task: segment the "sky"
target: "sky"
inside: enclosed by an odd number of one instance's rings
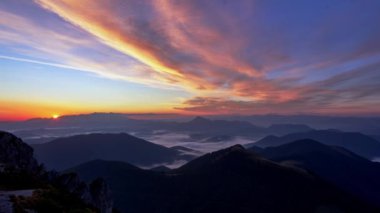
[[[0,120],[16,120],[36,117],[97,112],[144,113],[214,114],[317,114],[340,115],[380,115],[380,0],[294,0],[290,1],[274,0],[134,0],[0,0]]]

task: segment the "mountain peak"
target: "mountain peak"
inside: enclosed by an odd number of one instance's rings
[[[212,121],[204,117],[198,116],[195,117],[195,118],[190,121],[190,123],[202,123],[209,122]]]
[[[207,154],[192,161],[177,169],[177,171],[184,172],[194,172],[192,171],[199,172],[208,171],[214,168],[222,168],[227,169],[233,167],[239,166],[241,162],[252,161],[258,160],[260,157],[251,152],[247,151],[242,145],[237,144],[230,147],[213,152]]]
[[[242,145],[238,144],[237,144],[235,145],[234,145],[225,149],[221,150],[222,151],[232,152],[239,151],[245,151],[245,149]]]

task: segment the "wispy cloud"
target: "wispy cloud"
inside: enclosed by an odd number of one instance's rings
[[[41,25],[37,20],[33,20],[35,14],[30,15],[13,13],[6,10],[0,7],[0,16],[2,17],[0,21],[0,44],[18,55],[1,55],[2,59],[19,61],[63,68],[94,73],[107,78],[118,79],[145,84],[149,86],[167,88],[174,87],[153,72],[150,67],[135,61],[131,58],[99,42],[91,35],[80,29],[70,25],[65,25],[64,20],[52,22],[62,27],[49,27]],[[46,11],[40,8],[42,12]]]

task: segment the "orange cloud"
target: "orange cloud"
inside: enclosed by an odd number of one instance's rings
[[[137,59],[162,74],[158,78],[168,82],[176,83],[195,92],[199,90],[212,90],[222,87],[226,78],[234,78],[235,74],[240,72],[242,76],[251,77],[259,77],[263,74],[238,56],[246,44],[243,37],[235,38],[240,33],[229,34],[202,25],[203,17],[198,20],[191,17],[199,15],[192,10],[189,5],[181,5],[177,7],[167,1],[158,1],[152,4],[146,3],[145,7],[149,8],[149,12],[156,16],[148,20],[138,12],[139,8],[145,6],[138,5],[138,1],[117,2],[60,0],[56,1],[39,0],[38,2],[44,7],[56,13],[66,20],[84,29],[97,37],[106,44],[120,51]],[[123,14],[116,8],[119,4],[123,9]],[[194,30],[189,32],[183,28]],[[223,17],[226,21],[228,21],[228,17]]]

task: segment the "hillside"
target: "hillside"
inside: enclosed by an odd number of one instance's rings
[[[278,146],[298,140],[307,139],[312,139],[327,145],[338,146],[344,147],[348,150],[368,159],[371,160],[376,157],[380,157],[380,142],[368,136],[361,133],[353,132],[343,132],[335,130],[321,130],[317,131],[313,131],[297,133],[289,134],[281,137],[273,136],[267,136],[252,145],[263,147]]]
[[[94,134],[80,135],[62,138],[57,139],[45,144],[33,145],[36,154],[36,158],[41,162],[45,164],[47,168],[62,170],[72,167],[85,162],[98,159],[107,160],[113,160],[127,162],[135,165],[144,166],[149,166],[159,164],[169,163],[176,160],[189,159],[193,157],[189,155],[183,155],[180,151],[164,147],[124,133],[118,134]]]
[[[301,140],[275,147],[269,147],[261,150],[253,148],[251,150],[258,152],[263,156],[269,159],[287,164],[291,164],[308,170],[312,172],[327,181],[355,195],[359,196],[364,200],[369,201],[380,206],[380,181],[380,163],[374,163],[351,152],[341,147],[328,146],[313,140]]]
[[[262,158],[245,150],[242,146],[237,145],[232,147],[205,155],[196,159],[177,169],[166,172],[158,172],[140,169],[124,163],[104,161],[92,161],[70,169],[76,172],[86,180],[91,180],[97,176],[103,177],[109,182],[115,198],[115,206],[125,212],[182,212],[186,213],[195,212],[286,212],[362,212],[375,212],[375,210],[359,201],[353,197],[324,182],[303,170],[281,165]]]

